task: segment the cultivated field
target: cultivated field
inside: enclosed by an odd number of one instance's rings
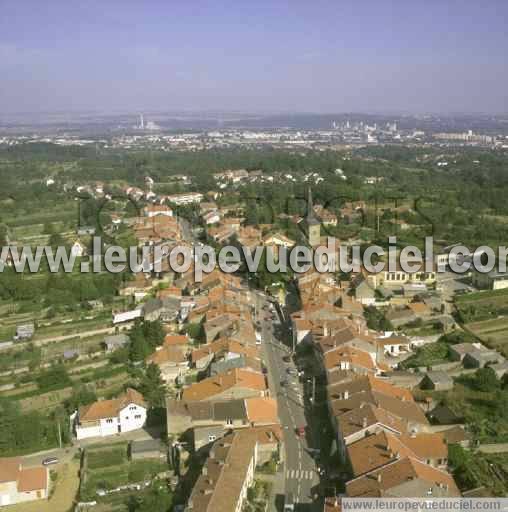
[[[465,326],[468,329],[490,347],[500,351],[504,356],[508,356],[508,290],[502,290],[477,292],[457,297],[456,304]]]

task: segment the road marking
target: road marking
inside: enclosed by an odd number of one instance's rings
[[[286,478],[289,479],[299,479],[304,477],[303,474],[305,473],[298,470],[293,469],[291,470],[287,470],[286,473]]]

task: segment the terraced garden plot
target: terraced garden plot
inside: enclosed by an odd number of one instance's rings
[[[491,348],[498,350],[505,356],[508,357],[508,289],[500,289],[502,290],[482,291],[468,294],[456,297],[456,305],[466,328],[468,329],[487,345]]]

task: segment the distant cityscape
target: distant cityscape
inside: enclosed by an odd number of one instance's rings
[[[405,144],[446,146],[465,145],[504,149],[508,147],[508,122],[500,118],[489,120],[481,117],[444,119],[431,117],[424,119],[413,117],[400,119],[380,118],[369,116],[335,119],[330,116],[301,116],[294,119],[281,118],[287,125],[276,126],[277,119],[269,117],[260,119],[219,121],[196,117],[181,119],[177,123],[173,120],[164,119],[160,114],[153,117],[141,113],[136,117],[131,117],[131,125],[124,117],[115,124],[110,121],[75,121],[71,127],[59,120],[47,125],[33,125],[15,122],[0,124],[0,144],[10,146],[22,143],[50,143],[58,145],[95,145],[99,147],[129,149],[148,147],[155,149],[176,151],[201,150],[234,147],[260,147],[267,146],[283,149],[299,148],[312,149],[344,149],[366,145]],[[320,124],[328,127],[305,127]],[[181,128],[174,128],[177,124],[186,125]]]

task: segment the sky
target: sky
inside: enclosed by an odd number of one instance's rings
[[[207,0],[79,0],[0,0],[0,112],[86,111],[119,112],[158,111],[236,111],[258,113],[301,112],[331,113],[350,112],[377,113],[508,113],[508,4],[507,0],[299,0]]]

